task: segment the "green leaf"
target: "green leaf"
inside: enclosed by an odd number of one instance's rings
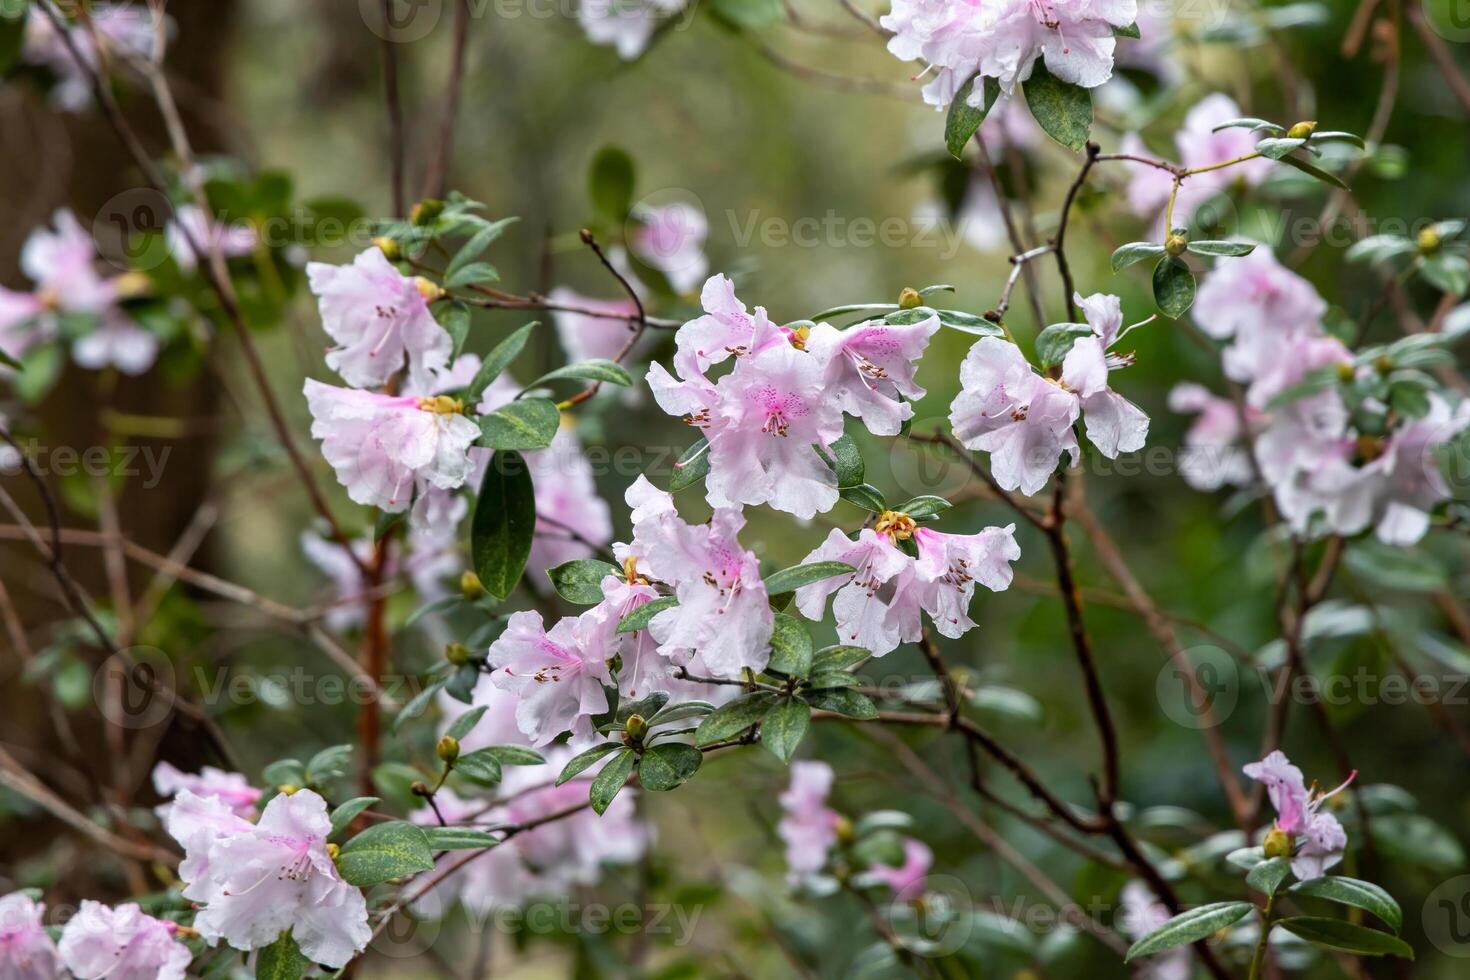
[[[392,733],[397,736],[405,723],[420,715],[434,697],[447,683],[447,679],[440,678],[431,683],[411,698],[399,711],[392,724]]]
[[[667,742],[650,747],[638,762],[639,783],[646,789],[659,792],[672,790],[690,779],[701,766],[703,755],[697,748],[686,744]]]
[[[1314,133],[1311,138],[1313,143],[1328,142],[1346,142],[1354,145],[1361,149],[1366,149],[1366,144],[1363,138],[1353,133],[1342,131],[1320,131]]]
[[[1231,865],[1246,870],[1250,870],[1266,860],[1263,847],[1258,846],[1237,849],[1225,855],[1225,860]]]
[[[982,92],[983,103],[980,107],[970,106],[969,101],[976,79],[982,76],[971,77],[958,91],[950,105],[946,121],[944,136],[946,147],[951,155],[957,159],[962,158],[963,150],[985,119],[999,92],[999,86],[996,78],[984,77]]]
[[[1042,706],[1035,698],[1023,691],[997,685],[986,685],[973,692],[969,701],[979,710],[1033,723],[1038,723],[1043,719],[1044,713]]]
[[[764,582],[768,595],[776,595],[793,591],[801,587],[836,576],[850,574],[856,570],[852,566],[839,561],[819,561],[791,567],[775,572],[765,578]]]
[[[665,724],[695,718],[703,719],[715,710],[715,706],[707,702],[699,701],[691,701],[666,706],[647,719],[650,725],[657,724]]]
[[[637,756],[630,750],[624,749],[603,768],[592,782],[589,792],[589,797],[593,810],[599,815],[603,814],[616,796],[622,790],[634,768]]]
[[[879,514],[887,508],[885,499],[879,490],[870,484],[865,483],[858,486],[844,488],[838,492],[841,499],[863,510]]]
[[[453,276],[446,279],[443,287],[450,290],[477,284],[498,281],[500,277],[495,267],[487,262],[472,262],[457,270]]]
[[[579,775],[598,761],[613,752],[623,748],[621,744],[614,742],[608,742],[596,746],[581,753],[569,760],[555,782],[559,786]]]
[[[706,746],[735,738],[747,730],[764,716],[774,702],[774,695],[768,692],[760,691],[743,695],[719,707],[700,724],[695,736],[697,745]]]
[[[674,466],[674,471],[669,488],[670,492],[677,492],[703,480],[709,471],[709,446],[706,438],[702,437],[687,449]]]
[[[1064,82],[1052,75],[1043,62],[1038,60],[1029,79],[1023,83],[1023,92],[1032,115],[1047,135],[1062,145],[1079,152],[1085,147],[1093,121],[1093,111],[1090,91],[1079,86]]]
[[[1424,259],[1419,270],[1421,276],[1434,287],[1455,297],[1461,297],[1470,287],[1470,265],[1463,256],[1447,253],[1442,253]]]
[[[1292,894],[1328,900],[1370,912],[1385,923],[1396,933],[1402,928],[1402,911],[1398,904],[1386,890],[1373,883],[1347,877],[1334,875],[1297,883],[1288,890]]]
[[[1190,252],[1201,255],[1227,257],[1239,257],[1251,254],[1256,247],[1255,243],[1226,241],[1220,240],[1202,240],[1190,242],[1187,247]]]
[[[487,748],[478,750],[459,756],[453,764],[453,771],[482,784],[495,785],[502,780],[502,768],[499,759],[493,750]]]
[[[1265,131],[1277,133],[1285,132],[1284,127],[1266,120],[1253,117],[1240,117],[1223,122],[1213,127],[1211,132],[1219,132],[1227,128],[1246,128],[1255,131]]]
[[[646,720],[657,714],[670,701],[670,693],[661,691],[656,691],[636,701],[624,701],[617,708],[614,716],[616,721],[625,722],[635,714],[639,715]]]
[[[1127,25],[1120,27],[1114,27],[1113,32],[1115,37],[1122,37],[1134,39],[1141,39],[1141,31],[1136,21]]]
[[[301,951],[288,929],[269,945],[260,949],[256,957],[254,976],[257,980],[300,980],[311,966],[311,962]]]
[[[454,280],[460,271],[470,266],[473,261],[481,255],[490,244],[500,237],[506,227],[520,219],[513,217],[509,217],[493,222],[486,223],[477,230],[456,253],[445,269],[444,276],[446,280]],[[457,357],[459,348],[454,349]]]
[[[282,759],[268,764],[262,771],[262,781],[269,786],[294,785],[303,786],[308,781],[304,765],[298,759]]]
[[[1142,261],[1158,258],[1165,254],[1164,246],[1150,242],[1131,242],[1121,246],[1112,253],[1111,266],[1114,273]]]
[[[425,617],[432,614],[455,608],[466,600],[460,595],[450,595],[424,604],[410,614],[404,622],[404,626],[411,626],[420,621]]]
[[[1125,963],[1137,957],[1151,955],[1207,938],[1216,932],[1239,921],[1251,912],[1254,907],[1251,903],[1235,901],[1206,904],[1181,913],[1132,945],[1125,956]]]
[[[1345,190],[1352,189],[1342,179],[1308,161],[1296,156],[1285,156],[1280,158],[1278,162],[1288,165],[1321,181]]]
[[[498,450],[535,450],[549,447],[560,425],[560,412],[555,403],[546,398],[526,398],[512,401],[479,418],[481,433],[477,445]]]
[[[1453,833],[1429,817],[1418,813],[1391,813],[1374,817],[1371,822],[1371,832],[1379,853],[1394,862],[1426,868],[1440,872],[1458,872],[1466,863],[1465,851]]]
[[[560,367],[547,373],[529,387],[535,387],[549,381],[561,379],[578,379],[615,384],[626,387],[631,386],[633,382],[629,372],[614,361],[606,359],[592,359]]]
[[[569,602],[582,605],[595,605],[603,600],[602,581],[608,575],[618,576],[622,572],[615,566],[599,559],[575,559],[548,570],[547,574],[558,594]]]
[[[485,391],[489,386],[519,354],[525,346],[533,329],[538,325],[534,320],[515,331],[494,347],[484,360],[479,370],[466,390],[466,403],[472,407],[478,405]]]
[[[589,197],[595,209],[615,224],[621,224],[627,217],[631,209],[636,180],[635,163],[627,152],[616,146],[605,146],[599,150],[593,159],[589,171]]]
[[[1389,955],[1410,960],[1414,960],[1414,951],[1408,944],[1393,935],[1354,924],[1348,921],[1322,917],[1303,916],[1283,919],[1276,923],[1283,929],[1312,944],[1326,948],[1361,956],[1380,956]]]
[[[1295,150],[1305,146],[1307,142],[1306,138],[1280,137],[1269,137],[1259,141],[1256,146],[1256,151],[1267,158],[1278,160]]]
[[[843,434],[828,447],[832,467],[837,477],[839,489],[860,486],[864,483],[865,468],[863,459],[857,445],[850,436]]]
[[[780,701],[767,712],[761,721],[761,744],[783,763],[788,763],[808,729],[812,707],[803,701],[791,697]]]
[[[462,714],[450,725],[445,734],[450,737],[457,740],[463,739],[478,723],[488,708],[482,705]]]
[[[380,801],[380,797],[357,797],[348,800],[334,808],[331,813],[331,834],[339,833],[343,830],[361,813]]]
[[[375,885],[398,877],[434,868],[433,856],[426,836],[421,828],[405,821],[393,821],[373,825],[343,844],[337,860],[338,871],[348,883],[360,887]]]
[[[771,653],[767,671],[800,678],[809,675],[813,660],[813,643],[810,635],[803,624],[794,617],[777,613],[771,638]]]
[[[508,597],[523,574],[530,552],[536,522],[534,488],[524,460],[515,451],[497,451],[492,456],[482,481],[471,524],[471,550],[473,566],[483,586],[490,595],[502,600]]]
[[[664,596],[650,601],[638,607],[620,621],[616,633],[629,633],[641,630],[647,627],[652,618],[660,612],[678,605],[678,599],[674,596]]]
[[[876,720],[879,716],[876,706],[868,696],[855,691],[839,688],[804,691],[803,697],[813,709],[828,711],[861,721]]]
[[[855,687],[861,685],[861,679],[852,674],[842,670],[830,671],[814,671],[805,683],[809,688],[814,690]]]
[[[913,498],[892,509],[907,514],[916,521],[923,521],[934,517],[951,508],[952,504],[944,498],[936,495],[923,495]]]
[[[475,850],[493,847],[499,843],[499,839],[487,832],[461,827],[425,827],[424,831],[431,849],[435,851],[460,850]]]
[[[1092,335],[1092,329],[1088,324],[1058,323],[1047,326],[1036,338],[1035,348],[1038,359],[1043,369],[1061,364],[1077,339]]]
[[[314,754],[306,764],[306,776],[309,783],[319,785],[346,772],[353,748],[349,743],[326,748]]]
[[[1291,873],[1290,859],[1283,857],[1277,857],[1262,862],[1251,868],[1246,877],[1247,884],[1252,888],[1268,896],[1273,895],[1282,883]]]
[[[953,329],[976,336],[1004,336],[1004,329],[983,317],[962,311],[948,310],[938,310],[937,312],[942,326]]]
[[[495,758],[501,765],[532,766],[544,764],[546,760],[542,754],[532,749],[517,745],[509,744],[492,746],[483,750]]]
[[[1166,257],[1155,268],[1152,281],[1156,303],[1161,312],[1174,319],[1181,317],[1192,305],[1195,297],[1195,280],[1192,272],[1186,263],[1176,257]]]
[[[822,649],[816,652],[813,659],[813,672],[821,671],[825,672],[843,670],[867,660],[871,657],[870,651],[856,646],[834,645]]]

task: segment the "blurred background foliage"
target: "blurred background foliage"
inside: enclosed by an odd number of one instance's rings
[[[705,209],[712,269],[736,276],[741,297],[784,323],[845,302],[891,302],[903,286],[955,285],[944,305],[979,313],[995,305],[1008,270],[1005,248],[985,253],[914,223],[958,185],[942,146],[943,116],[922,105],[908,72],[836,4],[806,0],[756,16],[770,25],[737,31],[711,15],[682,19],[633,64],[586,42],[573,17],[529,4],[474,18],[450,183],[500,216],[521,218],[490,252],[507,288],[524,291],[562,284],[612,299],[618,290],[575,233],[599,220],[587,193],[589,161],[612,144],[636,160],[636,198],[676,191]],[[1100,102],[1096,138],[1109,150],[1135,128],[1162,154],[1185,111],[1208,92],[1228,92],[1246,115],[1365,132],[1399,39],[1399,94],[1381,146],[1353,181],[1354,199],[1372,222],[1460,217],[1470,210],[1470,129],[1438,66],[1402,19],[1408,3],[1386,0],[1356,52],[1344,52],[1358,4],[1318,3],[1300,25],[1201,39],[1202,22],[1260,23],[1261,8],[1249,3],[1174,4],[1173,81],[1130,70],[1130,96]],[[1452,628],[1470,585],[1464,533],[1437,533],[1401,557],[1356,544],[1309,659],[1316,674],[1424,672],[1455,696],[1442,705],[1349,702],[1329,709],[1364,783],[1402,786],[1412,801],[1381,791],[1378,881],[1402,902],[1419,977],[1460,977],[1464,969],[1424,940],[1423,899],[1440,883],[1466,873],[1467,759],[1446,726],[1470,724],[1458,678],[1470,671],[1470,654]],[[220,512],[198,561],[207,570],[298,606],[322,595],[323,580],[302,558],[297,537],[313,516],[259,410],[228,336],[219,335],[162,376],[119,380],[69,368],[40,403],[10,411],[25,433],[59,445],[111,441],[173,447],[161,485],[115,487],[123,526],[147,547],[166,551],[204,503]],[[278,173],[291,208],[330,196],[376,216],[389,210],[378,41],[352,4],[191,2],[169,5],[179,27],[170,67],[200,147],[237,161],[239,174]],[[677,794],[643,801],[662,838],[652,865],[609,876],[602,900],[672,901],[703,910],[693,948],[654,951],[663,975],[786,975],[795,956],[824,976],[859,975],[865,912],[844,897],[797,903],[781,895],[775,800],[787,773],[763,752],[719,756]],[[1169,465],[1144,473],[1089,453],[1082,468],[1089,504],[1189,648],[1225,648],[1224,740],[1237,765],[1256,758],[1267,711],[1265,684],[1247,662],[1277,636],[1273,550],[1256,504],[1190,490]],[[1023,524],[1017,586],[974,601],[977,629],[944,650],[987,695],[974,709],[1069,799],[1085,800],[1098,755],[1043,540]],[[1159,645],[1076,533],[1089,627],[1122,733],[1125,800],[1145,815],[1143,837],[1175,857],[1231,823],[1198,732],[1176,722],[1183,698]],[[71,205],[84,220],[138,178],[96,115],[58,115],[23,81],[0,90],[0,267],[9,283],[21,240],[57,206]],[[859,726],[819,726],[802,752],[833,762],[842,812],[901,807],[976,906],[1013,914],[1041,897]],[[36,658],[22,673],[16,649],[1,658],[5,747],[38,770],[57,754],[37,685],[51,688],[89,746],[108,744],[89,722],[92,662],[29,549],[3,544],[3,581],[25,611]],[[176,587],[138,643],[168,650],[186,687],[194,670],[324,671],[324,658],[301,634]],[[5,875],[63,899],[131,885],[14,793],[0,790]],[[1120,204],[1123,170],[1101,167],[1079,200],[1067,244],[1079,290],[1119,292],[1129,323],[1154,311],[1144,275],[1109,271],[1111,249],[1151,231]],[[1183,325],[1162,321],[1131,334],[1139,357],[1119,385],[1152,416],[1150,446],[1177,447],[1188,421],[1166,410],[1167,391],[1184,378],[1220,387],[1217,360]],[[214,708],[253,768],[351,739],[354,705],[298,705],[288,697]],[[293,281],[304,241],[281,252],[281,303],[259,312],[261,346],[302,445],[308,426],[300,379],[326,376],[315,307]],[[996,919],[973,939],[973,976],[1124,977],[1127,972],[1095,944],[1051,928],[1023,936]],[[503,975],[616,975],[627,968],[628,938],[514,933],[494,957]],[[414,186],[435,137],[451,51],[448,16],[424,39],[398,48]],[[977,809],[1005,840],[1109,920],[1122,879],[984,804]],[[926,491],[962,499],[979,487],[956,462],[896,441],[864,439],[869,479],[896,500]],[[588,447],[683,450],[691,432],[650,403],[603,396],[578,418]],[[834,525],[853,526],[858,513],[843,504],[806,528],[756,508],[744,539],[773,569],[797,563]],[[1345,237],[1313,249],[1300,269],[1348,320],[1373,303],[1380,285],[1344,260]],[[1234,197],[1220,234],[1259,235],[1322,211],[1327,188]],[[914,431],[929,431],[947,415],[969,336],[944,330],[921,365]],[[1049,235],[1079,158],[1049,143],[1027,151],[1028,205],[1041,238]],[[392,599],[394,667],[425,671],[465,623],[403,626],[417,602],[403,594]],[[1297,709],[1285,745],[1306,772],[1333,783],[1334,763],[1305,708]],[[130,763],[139,782],[155,752],[188,769],[207,757],[196,733],[179,726]],[[762,45],[801,67],[891,82],[901,97],[845,91],[773,64]],[[876,683],[909,684],[930,675],[918,653],[903,649],[863,669]],[[964,760],[936,735],[904,737],[953,787],[964,787]],[[995,502],[970,501],[944,515],[943,529],[971,531],[1012,518]],[[478,311],[467,349],[483,352],[528,316]],[[95,524],[99,489],[82,481],[65,489],[66,525]],[[399,763],[430,759],[434,726],[424,721],[386,748]],[[1187,900],[1212,900],[1240,888],[1218,863],[1185,888]],[[627,520],[619,501],[638,468],[598,476],[622,536]],[[858,241],[852,222],[894,219],[906,229],[897,243]],[[96,596],[108,592],[98,556],[75,548],[69,562]],[[1053,265],[1037,265],[1048,321],[1065,319]],[[1019,293],[1007,321],[1024,346],[1039,329]],[[377,957],[361,976],[419,976],[415,961]],[[824,226],[809,247],[772,239],[803,217]],[[124,106],[166,154],[142,94],[124,92]],[[562,358],[547,324],[521,373]],[[367,530],[371,515],[349,503],[320,468],[348,525]],[[1365,625],[1366,599],[1392,609],[1390,638]],[[658,315],[683,318],[695,311],[688,298],[661,298]],[[189,419],[178,431],[149,432],[137,418]],[[61,762],[49,775],[66,791],[86,780]],[[1409,301],[1426,318],[1439,296],[1415,285]],[[1452,23],[1452,0],[1427,4],[1434,23]],[[1470,75],[1470,51],[1448,38],[1461,72]],[[353,249],[312,250],[314,257],[347,262]],[[1370,337],[1396,337],[1395,318],[1383,317]],[[792,27],[839,25],[843,38]],[[1327,959],[1311,975],[1341,975]],[[686,517],[705,505],[684,494]]]

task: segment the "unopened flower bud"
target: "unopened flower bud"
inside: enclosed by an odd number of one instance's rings
[[[462,595],[466,600],[473,600],[487,593],[476,573],[472,570],[465,570],[461,576],[460,587]]]
[[[847,818],[843,816],[838,816],[835,826],[835,830],[838,841],[843,844],[851,844],[855,838],[855,830],[851,821]]]
[[[422,276],[418,276],[413,280],[417,289],[427,302],[431,303],[444,298],[448,295],[447,291],[437,284]]]
[[[282,784],[277,787],[278,792],[283,795],[289,796],[294,794],[300,790],[300,786],[293,784]]]
[[[790,331],[789,336],[789,341],[794,348],[804,351],[811,331],[811,327],[803,325]]]
[[[1374,367],[1380,374],[1385,375],[1389,374],[1396,368],[1393,359],[1386,354],[1377,357],[1374,362]]]
[[[436,754],[441,761],[450,764],[454,763],[459,756],[460,746],[457,739],[449,735],[442,736],[436,746]]]
[[[1293,841],[1291,836],[1277,827],[1273,827],[1264,840],[1264,853],[1268,859],[1291,856],[1293,851]]]
[[[1166,253],[1170,256],[1177,257],[1181,255],[1186,251],[1189,241],[1187,233],[1176,229],[1167,238],[1165,244]]]
[[[1317,125],[1317,121],[1300,121],[1292,126],[1287,132],[1287,138],[1294,139],[1305,139],[1311,136],[1314,132]]]
[[[426,798],[432,795],[432,793],[424,782],[420,781],[414,781],[409,788],[412,795]]]
[[[328,843],[326,846],[326,851],[330,859],[334,861],[338,858],[341,849],[339,845],[335,843]]]
[[[468,648],[462,644],[455,642],[447,645],[445,651],[445,658],[451,663],[457,666],[462,666],[469,662],[471,654]]]
[[[912,309],[923,305],[923,298],[918,291],[910,287],[906,287],[901,290],[898,301],[900,308],[905,309]]]
[[[444,202],[436,199],[425,199],[414,206],[410,214],[410,219],[414,225],[427,225],[436,219],[444,210]]]
[[[1426,255],[1432,254],[1438,251],[1443,243],[1438,231],[1432,226],[1423,229],[1417,235],[1417,246],[1420,253]]]
[[[638,742],[647,734],[648,728],[647,722],[640,714],[632,714],[625,723],[626,733],[629,741]]]
[[[395,239],[385,236],[377,236],[372,239],[372,243],[378,248],[389,261],[398,261],[401,257],[401,249],[399,244]]]
[[[1343,383],[1349,383],[1353,381],[1355,377],[1355,367],[1350,363],[1339,363],[1336,368],[1338,380]]]
[[[152,284],[151,280],[145,272],[134,270],[119,275],[112,280],[112,286],[118,298],[123,299],[134,298],[145,295],[150,291]]]

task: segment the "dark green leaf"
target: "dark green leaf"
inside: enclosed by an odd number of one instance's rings
[[[761,744],[783,763],[788,763],[809,727],[811,708],[807,703],[793,698],[787,698],[780,701],[767,712],[761,721]]]
[[[916,521],[923,521],[931,518],[951,508],[952,504],[944,498],[936,495],[924,495],[913,498],[894,508],[896,511],[907,514]]]
[[[477,230],[456,253],[444,270],[445,280],[454,280],[460,271],[470,266],[485,250],[493,242],[500,237],[506,227],[518,220],[515,216],[487,223]],[[456,357],[459,348],[456,346]]]
[[[488,753],[502,765],[531,766],[544,764],[546,760],[542,754],[532,749],[517,745],[497,745],[481,750]]]
[[[874,513],[880,513],[886,509],[886,502],[880,491],[869,483],[858,486],[845,488],[839,491],[840,498],[847,502],[864,510]]]
[[[530,387],[534,387],[550,381],[561,379],[577,379],[608,383],[627,387],[632,385],[632,379],[627,370],[613,361],[605,359],[592,359],[560,367],[545,374]]]
[[[0,350],[0,365],[18,371],[22,369],[22,364],[13,358],[2,350]]]
[[[555,436],[560,423],[560,412],[554,402],[544,398],[528,398],[512,401],[479,418],[481,433],[477,445],[498,450],[535,450],[547,448]]]
[[[1348,921],[1323,917],[1301,916],[1281,920],[1278,925],[1299,938],[1321,947],[1362,956],[1378,956],[1389,955],[1414,960],[1414,951],[1408,944],[1393,935],[1354,924]]]
[[[605,146],[593,158],[589,171],[589,196],[595,209],[615,224],[621,224],[627,217],[631,209],[636,179],[634,162],[629,154],[620,148],[613,146]]]
[[[1324,899],[1367,911],[1376,916],[1397,933],[1402,928],[1402,912],[1397,902],[1380,886],[1366,881],[1340,876],[1327,876],[1295,884],[1289,890],[1292,894]]]
[[[1297,156],[1285,156],[1280,158],[1278,162],[1288,165],[1319,180],[1345,190],[1350,190],[1349,186],[1339,177]]]
[[[1256,146],[1256,150],[1263,156],[1274,160],[1278,160],[1295,150],[1301,148],[1308,141],[1304,138],[1276,137],[1269,137],[1259,141]]]
[[[1075,151],[1081,151],[1086,144],[1092,126],[1093,112],[1090,92],[1082,87],[1061,81],[1050,73],[1043,62],[1038,59],[1029,78],[1023,84],[1023,92],[1032,115],[1046,134],[1062,145]]]
[[[1138,24],[1134,22],[1122,27],[1115,27],[1113,31],[1115,37],[1122,37],[1134,39],[1140,39],[1142,35]]]
[[[380,801],[380,797],[357,797],[348,800],[334,808],[331,813],[331,834],[336,834],[343,830],[362,812]]]
[[[678,605],[678,597],[670,596],[664,596],[650,601],[640,606],[626,616],[620,621],[617,629],[617,633],[630,633],[646,628],[653,617],[660,612]]]
[[[843,670],[867,660],[872,655],[868,650],[854,646],[835,645],[824,648],[816,652],[813,659],[813,671],[830,671]]]
[[[1137,957],[1151,955],[1204,939],[1244,918],[1254,907],[1250,902],[1214,902],[1188,910],[1172,918],[1157,929],[1133,944],[1127,952],[1125,962],[1130,961]]]
[[[343,844],[337,860],[338,869],[345,881],[355,886],[366,887],[417,872],[432,869],[433,859],[427,838],[421,828],[405,821],[393,821],[373,825]]]
[[[451,595],[427,603],[415,610],[405,621],[405,626],[410,626],[420,621],[426,616],[454,608],[464,601],[461,595]]]
[[[497,345],[483,361],[481,367],[466,390],[466,403],[472,407],[478,405],[484,392],[490,385],[518,355],[525,346],[531,332],[538,324],[533,321],[516,330]]]
[[[844,434],[831,444],[828,448],[833,469],[837,477],[839,488],[857,487],[864,483],[864,461],[856,444],[849,435]]]
[[[764,583],[769,596],[793,591],[803,586],[841,575],[851,574],[854,570],[852,566],[845,563],[834,561],[819,561],[791,567],[775,572],[765,578]]]
[[[982,77],[977,75],[972,77],[958,91],[950,105],[946,121],[944,138],[946,147],[952,156],[959,160],[962,156],[964,148],[980,127],[999,93],[999,86],[996,79],[985,77],[982,84],[982,105],[978,107],[970,105],[969,101],[976,79]]]
[[[699,769],[703,756],[697,748],[686,744],[666,742],[650,747],[639,760],[638,769],[640,784],[650,791],[669,791],[684,783]]]
[[[1223,122],[1213,127],[1212,132],[1218,132],[1227,128],[1245,128],[1257,131],[1268,131],[1278,133],[1285,132],[1285,128],[1277,124],[1261,119],[1253,117],[1240,117]]]
[[[444,284],[445,288],[451,290],[467,286],[498,281],[500,276],[494,266],[485,262],[472,262],[458,269],[452,277],[447,278]]]
[[[1282,883],[1291,873],[1291,866],[1289,858],[1277,857],[1262,862],[1254,866],[1247,874],[1246,881],[1250,887],[1268,896],[1273,895]]]
[[[499,843],[499,839],[487,832],[461,827],[426,827],[424,831],[431,849],[435,851],[460,850],[475,850],[493,847]]]
[[[277,786],[288,785],[303,786],[308,782],[305,767],[298,759],[282,759],[268,764],[262,771],[262,781],[269,786]]]
[[[703,719],[715,710],[715,706],[707,702],[699,701],[691,701],[666,706],[647,719],[650,724],[665,724],[695,718]]]
[[[446,731],[446,735],[457,740],[463,739],[478,723],[488,708],[482,705],[460,715],[449,727]]]
[[[958,330],[976,336],[1003,336],[1004,332],[998,325],[980,316],[961,311],[949,310],[938,310],[937,312],[942,326]]]
[[[473,516],[471,530],[471,549],[473,565],[482,585],[490,595],[502,600],[508,597],[523,574],[530,552],[536,522],[534,488],[524,460],[515,451],[497,451],[492,456],[482,481]]]
[[[1210,240],[1191,241],[1187,247],[1190,252],[1202,255],[1228,257],[1238,257],[1249,255],[1256,247],[1255,243]]]
[[[804,693],[804,698],[812,708],[836,713],[855,720],[866,721],[878,718],[878,711],[872,700],[865,695],[852,690],[837,688],[818,690],[810,690]]]
[[[462,755],[453,763],[453,771],[482,784],[495,785],[502,780],[502,768],[499,760],[493,750],[486,748]]]
[[[1176,257],[1165,257],[1153,272],[1153,289],[1157,306],[1167,316],[1176,319],[1183,315],[1193,303],[1195,296],[1195,280],[1192,272],[1186,263]]]
[[[260,949],[256,957],[254,976],[257,980],[300,980],[311,966],[311,962],[301,951],[288,929],[269,945]]]
[[[1161,245],[1149,242],[1132,242],[1121,246],[1112,253],[1111,262],[1112,269],[1115,273],[1127,267],[1142,261],[1162,257],[1165,253],[1165,248]]]
[[[1463,256],[1445,253],[1426,257],[1420,267],[1420,273],[1424,279],[1436,288],[1455,297],[1462,296],[1470,287],[1470,265]]]
[[[566,764],[556,780],[556,785],[561,785],[579,775],[598,761],[613,752],[623,748],[621,744],[614,742],[608,742],[593,747],[577,755]]]
[[[1047,368],[1061,364],[1077,339],[1092,335],[1092,329],[1088,324],[1058,323],[1047,326],[1037,337],[1035,343],[1036,354],[1042,367]]]
[[[1343,131],[1323,131],[1314,133],[1312,137],[1312,142],[1346,142],[1354,145],[1361,149],[1366,149],[1366,143],[1362,137],[1352,133]]]
[[[775,697],[768,692],[759,691],[743,695],[719,707],[702,722],[696,733],[696,741],[699,746],[706,746],[725,741],[740,735],[762,718],[773,703]]]
[[[810,671],[813,659],[813,643],[810,635],[801,622],[786,614],[776,614],[771,640],[771,655],[766,670],[792,677],[806,677]]]
[[[635,765],[636,757],[631,750],[624,749],[621,753],[615,755],[593,780],[589,792],[589,797],[593,810],[600,815],[604,813],[613,800],[625,785]]]
[[[398,735],[404,723],[420,715],[434,697],[447,683],[447,679],[440,679],[429,684],[400,709],[392,724],[392,733]]]
[[[547,574],[558,594],[569,602],[582,605],[593,605],[603,600],[602,581],[608,575],[620,576],[621,572],[616,566],[598,559],[575,559],[548,570]]]
[[[702,436],[698,441],[689,447],[675,464],[669,487],[670,492],[676,492],[703,480],[709,471],[708,441]]]

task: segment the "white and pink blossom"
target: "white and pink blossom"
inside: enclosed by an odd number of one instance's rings
[[[838,403],[842,411],[862,420],[865,426],[876,435],[898,435],[903,422],[913,417],[912,401],[923,397],[925,391],[915,381],[916,365],[932,337],[940,328],[938,316],[933,315],[914,324],[892,325],[877,320],[840,330],[825,323],[817,323],[805,341],[806,351],[826,364],[824,387]]]
[[[45,905],[37,902],[24,892],[13,892],[0,898],[0,976],[8,980],[58,980],[64,973],[59,953],[44,925]]]
[[[661,22],[684,7],[684,0],[581,0],[578,7],[578,20],[588,40],[597,45],[612,46],[622,60],[631,61],[641,55]]]
[[[164,760],[154,767],[152,778],[154,788],[163,797],[172,798],[185,789],[200,797],[217,799],[238,816],[245,819],[252,819],[256,814],[256,805],[264,791],[251,785],[243,774],[223,770],[206,765],[197,773],[186,773]],[[158,808],[165,812],[166,806]]]
[[[506,630],[489,648],[488,664],[494,669],[490,678],[495,685],[517,695],[515,714],[518,727],[534,745],[546,745],[564,732],[589,729],[591,716],[607,711],[608,703],[603,684],[611,680],[603,651],[591,642],[597,622],[591,619],[564,617],[547,630],[538,611],[522,611],[511,614]]]
[[[1321,810],[1324,803],[1344,790],[1353,780],[1355,773],[1335,789],[1325,792],[1307,788],[1302,772],[1280,751],[1276,749],[1259,762],[1246,765],[1243,771],[1250,778],[1264,785],[1268,796],[1277,813],[1275,828],[1290,838],[1296,846],[1292,858],[1292,871],[1300,881],[1320,878],[1343,857],[1348,841],[1346,833],[1336,817]]]
[[[192,957],[188,949],[175,938],[176,924],[146,915],[136,904],[128,903],[112,908],[92,900],[83,900],[77,912],[64,926],[59,945],[60,954],[67,968],[79,980],[183,980]]]
[[[703,250],[708,233],[708,222],[702,210],[694,204],[686,201],[674,201],[667,204],[640,203],[634,207],[627,237],[629,249],[636,258],[662,274],[676,293],[687,293],[704,281],[710,264]]]
[[[819,874],[826,865],[829,853],[837,841],[842,817],[827,805],[834,778],[833,769],[825,762],[800,760],[790,764],[791,782],[779,798],[783,814],[776,831],[784,843],[789,882],[795,885],[803,884]]]

